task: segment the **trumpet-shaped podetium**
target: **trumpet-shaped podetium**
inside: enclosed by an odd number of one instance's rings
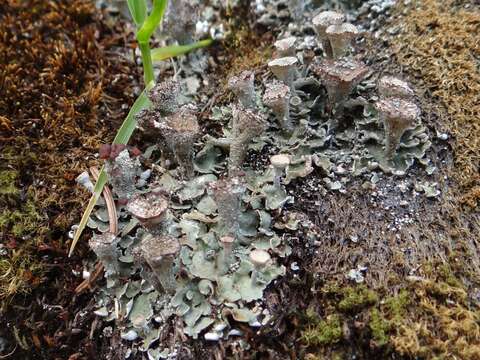
[[[180,85],[177,81],[173,80],[169,80],[156,84],[151,90],[146,93],[149,99],[153,104],[153,110],[159,112],[161,116],[166,116],[171,115],[177,112],[179,108],[178,97],[180,93]]]
[[[289,112],[290,104],[290,99],[291,95],[290,88],[286,85],[282,83],[278,82],[274,82],[267,85],[265,93],[263,97],[263,103],[272,110],[277,119],[279,124],[284,131],[290,132],[294,129],[291,121]]]
[[[235,238],[238,236],[239,226],[239,219],[241,212],[241,200],[246,188],[242,178],[237,176],[216,181],[209,186],[214,200],[217,205],[219,218],[218,227],[220,234],[230,236]]]
[[[382,98],[393,97],[402,98],[407,100],[413,98],[415,94],[411,87],[408,84],[408,83],[395,77],[389,76],[385,76],[380,78],[377,86],[378,92]]]
[[[160,130],[163,139],[166,143],[169,149],[174,155],[177,163],[181,168],[185,176],[191,178],[194,174],[194,167],[193,163],[194,151],[194,145],[197,138],[200,133],[199,125],[197,120],[196,109],[193,105],[184,105],[174,114],[166,117],[154,125]]]
[[[250,262],[254,265],[254,269],[252,273],[252,283],[255,285],[259,280],[259,274],[271,260],[271,256],[270,255],[267,251],[263,250],[252,250],[249,255]]]
[[[279,58],[284,57],[294,57],[296,54],[296,49],[295,44],[297,40],[297,38],[293,36],[290,37],[278,40],[274,43],[274,46],[276,50],[276,53]]]
[[[133,258],[133,262],[136,268],[140,270],[140,277],[144,280],[160,293],[163,292],[163,288],[159,280],[153,272],[143,255],[141,244],[132,249],[131,254]]]
[[[145,229],[151,233],[157,234],[165,232],[164,225],[169,205],[169,201],[160,193],[151,192],[146,194],[140,194],[130,200],[127,205],[127,210],[132,216],[136,218]]]
[[[142,255],[159,281],[164,291],[171,294],[175,293],[177,286],[175,278],[174,261],[180,251],[181,247],[178,239],[171,236],[150,236],[142,240],[141,247]]]
[[[313,26],[317,34],[318,41],[322,46],[324,53],[326,57],[332,59],[333,57],[333,51],[331,46],[330,41],[326,33],[327,28],[332,25],[338,25],[342,24],[345,20],[345,15],[341,13],[333,11],[324,11],[315,16],[312,21]]]
[[[257,112],[244,108],[241,106],[234,106],[233,110],[232,133],[230,149],[229,168],[229,173],[234,174],[241,168],[248,150],[249,145],[253,139],[261,135],[266,130],[266,122],[262,115]]]
[[[287,85],[293,90],[293,83],[295,79],[297,73],[297,69],[298,59],[295,57],[289,56],[291,57],[285,57],[272,60],[268,63],[268,67],[277,78],[277,79],[281,81]]]
[[[345,55],[348,49],[352,42],[360,33],[358,29],[355,25],[348,23],[341,23],[343,24],[329,26],[326,30],[326,34],[330,42],[334,59],[335,58],[338,59]]]
[[[405,131],[412,127],[420,115],[420,109],[416,104],[410,101],[398,98],[386,98],[378,101],[375,105],[384,124],[386,141],[385,148],[386,158],[392,159],[400,143],[401,138]]]
[[[228,272],[231,264],[232,264],[233,260],[233,256],[232,252],[235,239],[234,237],[230,235],[225,235],[227,236],[224,236],[219,239],[219,243],[222,249],[222,252],[220,257],[219,258],[219,263],[218,265],[220,269],[220,271],[224,274]]]
[[[284,173],[291,161],[291,156],[287,154],[279,154],[271,156],[270,160],[273,167],[274,173],[274,183],[277,188],[280,188],[281,183],[281,179],[284,175]]]
[[[228,82],[228,86],[238,99],[245,108],[249,108],[254,109],[256,101],[255,100],[254,77],[254,72],[246,70],[241,73],[237,76],[231,77]]]
[[[106,270],[107,275],[117,273],[119,269],[118,259],[119,253],[117,246],[119,240],[116,235],[110,232],[106,232],[101,234],[94,234],[89,241],[89,246],[96,255]]]
[[[136,193],[136,188],[135,183],[138,166],[138,160],[131,158],[127,149],[123,149],[114,159],[109,159],[105,164],[105,169],[109,180],[115,193],[119,199],[128,199]]]
[[[342,112],[344,104],[350,94],[353,90],[367,74],[370,69],[363,63],[348,59],[342,59],[335,61],[327,60],[320,63],[312,65],[312,69],[315,74],[318,75],[327,89],[329,106],[330,110],[338,113]]]

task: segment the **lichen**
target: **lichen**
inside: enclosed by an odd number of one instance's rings
[[[295,199],[286,185],[299,178],[306,178],[316,170],[325,175],[320,191],[348,191],[347,186],[354,176],[378,176],[372,170],[381,169],[387,174],[404,175],[417,159],[426,163],[425,152],[431,146],[426,127],[418,123],[402,139],[398,156],[392,164],[383,156],[384,132],[378,115],[369,104],[376,97],[368,89],[376,85],[362,65],[361,76],[354,76],[356,88],[349,86],[342,99],[342,110],[334,114],[343,120],[338,128],[329,126],[331,112],[325,90],[307,64],[295,59],[290,64],[291,76],[286,79],[295,94],[290,101],[293,132],[287,134],[279,130],[261,99],[264,87],[254,83],[255,106],[248,111],[231,104],[212,112],[211,117],[217,125],[222,125],[220,139],[207,134],[194,145],[200,148],[190,182],[179,180],[178,165],[170,158],[158,167],[155,159],[151,159],[158,173],[142,191],[149,192],[158,186],[168,193],[171,200],[172,221],[171,234],[181,245],[180,254],[169,267],[178,282],[175,295],[171,299],[145,277],[146,282],[143,293],[152,293],[152,298],[163,302],[154,309],[153,314],[176,315],[186,334],[196,339],[205,330],[209,336],[220,334],[212,325],[217,322],[225,323],[233,320],[247,323],[252,326],[267,324],[270,318],[262,312],[264,291],[276,279],[285,274],[285,267],[279,265],[280,261],[291,252],[288,236],[279,237],[272,229],[287,229],[281,215]],[[343,284],[340,280],[336,285],[328,284],[320,289],[320,295],[328,302],[319,321],[303,331],[303,342],[310,346],[327,346],[341,341],[344,328],[355,319],[364,320],[363,326],[373,337],[372,346],[382,347],[390,344],[395,329],[400,329],[407,301],[402,292],[400,300],[381,301],[386,292],[374,290],[364,285]],[[107,281],[107,289],[103,288],[97,299],[100,309],[105,305],[108,318],[114,319],[113,297],[119,301],[122,308],[128,308],[133,298],[126,299],[121,292],[126,280],[137,275],[137,268],[131,266],[129,257],[148,235],[137,231],[131,242],[121,241],[125,276],[116,284]],[[223,200],[211,193],[205,194],[209,182],[218,182],[221,177],[246,177],[246,190],[234,199]],[[433,282],[425,285],[424,294],[441,299],[464,301],[463,293]],[[268,167],[268,156],[275,153],[287,154],[291,160],[283,180]],[[229,260],[225,261],[226,253],[218,239],[227,233],[220,228],[232,230],[236,242],[228,250]],[[272,262],[258,269],[250,255],[259,250],[264,251]],[[157,333],[148,322],[138,334],[144,342],[144,349],[148,349],[152,334]],[[229,217],[223,209],[222,201],[234,207],[235,221],[224,221]],[[119,325],[126,334],[137,327],[133,321]],[[359,266],[365,274],[358,282],[368,281],[368,267]],[[229,175],[224,174],[230,162]],[[257,129],[252,127],[252,123],[259,125]],[[165,323],[164,317],[157,322]],[[238,115],[246,114],[244,120]],[[203,115],[208,115],[208,107]],[[371,97],[366,99],[359,94]]]

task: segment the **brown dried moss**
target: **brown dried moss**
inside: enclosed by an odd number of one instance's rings
[[[424,0],[410,2],[410,4],[400,6],[396,15],[400,34],[394,38],[394,51],[399,62],[408,71],[417,75],[433,98],[447,111],[442,125],[454,135],[455,167],[454,177],[459,181],[464,193],[462,201],[472,207],[477,206],[480,196],[480,73],[478,69],[478,63],[480,56],[480,44],[478,37],[480,30],[480,8],[469,1],[447,0]]]
[[[225,54],[228,54],[229,60],[224,69],[227,80],[230,76],[237,75],[244,70],[255,70],[264,67],[272,52],[273,37],[272,33],[263,30],[256,27],[253,20],[254,16],[251,11],[251,7],[248,1],[242,0],[235,9],[227,8],[224,17],[228,20],[230,35],[223,44]]]
[[[15,241],[25,258],[36,259],[32,253],[40,243],[48,243],[53,239],[65,247],[67,229],[82,212],[88,194],[75,186],[74,178],[88,166],[97,163],[93,157],[100,144],[111,141],[127,110],[121,106],[131,104],[137,68],[119,52],[126,48],[124,30],[119,23],[117,29],[107,28],[92,1],[83,0],[77,1],[69,0],[53,1],[33,0],[23,1],[8,0],[0,2],[0,86],[2,94],[0,98],[0,142],[2,150],[0,157],[0,169],[16,173],[15,186],[22,200],[49,222],[42,223],[42,231],[7,225],[0,232],[2,242]],[[25,213],[17,200],[4,203],[3,214],[7,218]],[[10,264],[17,264],[12,251]],[[8,288],[8,284],[1,285]]]
[[[391,339],[392,346],[399,354],[417,357],[442,359],[455,358],[470,360],[480,358],[480,312],[477,305],[470,303],[467,297],[467,293],[464,287],[452,286],[447,283],[448,280],[440,276],[435,279],[428,279],[417,281],[410,287],[410,297],[416,306],[399,322]]]

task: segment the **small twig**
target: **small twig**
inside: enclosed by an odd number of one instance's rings
[[[75,290],[75,294],[80,294],[87,290],[87,289],[91,289],[91,285],[102,275],[104,269],[102,264],[101,263],[97,263],[95,270],[89,279],[84,280],[80,285],[79,284]]]
[[[173,57],[170,59],[171,61],[174,72],[173,79],[176,81],[178,77],[181,73],[183,71],[179,65],[178,67]]]
[[[19,329],[15,326],[13,326],[13,333],[16,341],[19,346],[24,350],[29,350],[29,346],[27,342],[26,341],[25,337],[21,338],[19,333]]]
[[[15,344],[15,346],[13,350],[9,353],[5,355],[0,355],[0,359],[6,359],[15,353],[16,350],[18,346],[18,344]]]
[[[208,112],[210,112],[211,109],[220,97],[224,96],[226,93],[226,92],[222,90],[223,91],[217,92],[214,96],[213,95],[201,110],[199,116],[202,118],[204,118]]]
[[[89,339],[92,340],[98,323],[98,317],[95,317],[92,323],[91,329],[89,335]]]
[[[116,209],[112,193],[108,186],[103,187],[103,194],[107,207],[108,214],[109,218],[109,222],[110,232],[114,234],[118,234],[118,221]],[[91,285],[100,277],[103,272],[103,265],[100,263],[98,263],[95,268],[94,272],[90,278],[83,281],[75,290],[75,294],[80,294],[87,290],[87,289],[91,289]],[[99,173],[98,169],[91,167],[90,170],[96,182],[98,181]]]

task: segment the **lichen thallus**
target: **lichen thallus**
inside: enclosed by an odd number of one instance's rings
[[[344,119],[345,104],[353,90],[369,73],[369,67],[348,55],[350,44],[361,33],[354,25],[344,22],[345,15],[326,11],[314,18],[313,24],[326,57],[304,56],[308,61],[302,63],[296,55],[296,38],[290,37],[276,42],[278,58],[268,61],[268,67],[276,79],[267,80],[265,84],[255,84],[255,71],[244,71],[228,80],[228,86],[238,101],[231,105],[231,125],[224,139],[202,138],[197,105],[180,103],[180,84],[173,80],[167,80],[154,86],[145,93],[152,105],[136,114],[139,129],[157,140],[162,155],[166,160],[163,167],[158,166],[159,176],[148,186],[138,187],[127,149],[109,161],[107,169],[109,177],[122,177],[114,189],[118,199],[125,200],[125,204],[119,203],[142,227],[132,246],[123,250],[131,254],[134,269],[139,270],[143,281],[149,283],[160,294],[173,297],[171,305],[196,318],[191,324],[186,320],[188,333],[196,335],[212,323],[211,304],[218,306],[229,302],[228,312],[237,320],[255,323],[256,317],[245,310],[245,304],[253,300],[261,299],[266,286],[286,270],[277,263],[278,254],[288,247],[269,228],[272,218],[266,205],[267,200],[275,210],[282,211],[285,199],[264,199],[268,196],[256,182],[270,183],[274,196],[284,197],[286,180],[293,173],[298,161],[294,153],[279,152],[270,156],[270,169],[252,181],[245,173],[249,147],[267,131],[272,129],[288,141],[289,137],[298,136],[298,129],[305,127],[295,112],[302,100],[298,84],[317,84],[321,82],[326,93],[326,111],[330,119],[328,126],[330,132],[335,132]],[[397,78],[385,77],[378,81],[379,100],[375,104],[385,128],[385,152],[388,159],[393,157],[403,134],[418,119],[420,109],[413,102],[413,92],[407,84]],[[90,245],[111,276],[122,271],[118,260],[120,239],[114,234],[107,233],[92,237]],[[221,169],[200,174],[195,162],[195,147],[198,141],[218,145],[229,154]],[[78,181],[85,186],[91,187],[85,177],[81,176]],[[236,312],[229,308],[236,307],[247,312]],[[310,79],[300,78],[303,74],[310,74]],[[261,227],[267,239],[257,230]]]

